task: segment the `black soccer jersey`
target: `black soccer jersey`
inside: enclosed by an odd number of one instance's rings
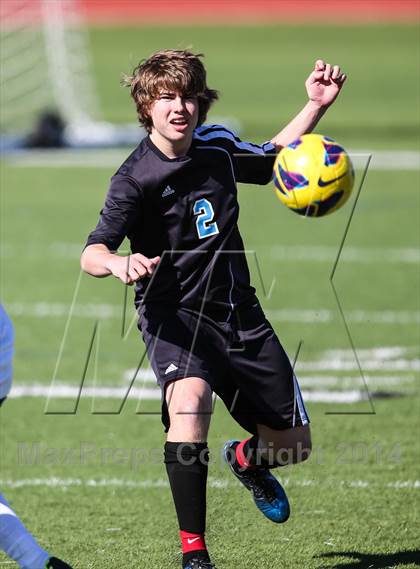
[[[237,224],[239,212],[236,182],[267,184],[271,178],[276,149],[270,141],[261,146],[242,141],[226,128],[218,125],[204,125],[195,130],[192,143],[187,155],[173,159],[167,157],[146,137],[122,165],[113,177],[97,227],[89,236],[86,245],[103,243],[112,251],[117,251],[126,235],[130,241],[132,253],[141,253],[150,258],[158,255],[162,258],[152,277],[142,279],[136,283],[136,304],[142,302],[185,306],[196,310],[224,308],[230,310],[254,297],[255,290],[250,284],[250,278],[242,241]]]

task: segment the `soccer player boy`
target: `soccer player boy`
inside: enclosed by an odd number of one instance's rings
[[[42,548],[23,524],[17,515],[10,506],[4,497],[0,492],[0,548],[23,569],[72,569],[68,564],[55,557],[51,557],[49,553]],[[4,403],[10,390],[12,383],[14,340],[14,333],[11,321],[0,302],[0,406]]]
[[[266,517],[277,523],[286,521],[289,515],[289,504],[282,486],[270,472],[271,468],[304,460],[309,456],[311,444],[309,422],[293,369],[273,329],[265,317],[251,285],[243,244],[237,225],[239,211],[236,182],[266,184],[270,181],[276,153],[304,133],[311,132],[327,108],[334,102],[346,78],[339,68],[318,60],[305,84],[309,100],[296,117],[269,142],[259,145],[242,141],[223,125],[203,125],[210,106],[218,98],[217,92],[207,87],[205,69],[199,55],[186,51],[159,51],[139,65],[128,80],[140,122],[149,133],[114,175],[97,226],[89,236],[81,260],[82,269],[95,277],[113,275],[129,286],[135,283],[135,300],[141,330],[151,364],[162,389],[162,419],[167,431],[164,458],[180,527],[184,569],[212,568],[205,541],[206,485],[208,466],[207,439],[214,392],[220,397],[235,420],[251,434],[250,439],[226,442],[224,453],[233,473],[251,492],[256,505]],[[128,257],[118,255],[118,249],[126,236],[130,239],[131,253]]]

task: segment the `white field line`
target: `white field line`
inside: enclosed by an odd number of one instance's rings
[[[394,263],[399,264],[420,264],[420,248],[377,248],[345,246],[340,256],[340,262],[347,262],[363,264],[379,263],[384,264]],[[275,245],[270,248],[270,255],[274,260],[291,261],[326,262],[333,263],[337,257],[338,251],[338,246],[290,245],[285,246],[279,245]]]
[[[0,479],[0,487],[17,489],[26,487],[65,488],[73,487],[94,488],[100,488],[151,489],[169,488],[169,482],[165,479],[134,480],[119,478],[108,478],[94,479],[49,477],[49,478]],[[313,479],[281,478],[282,485],[286,487],[323,487],[363,489],[368,488],[418,489],[420,489],[420,480],[397,480],[389,482],[373,482],[365,480],[357,480]],[[221,490],[238,487],[237,481],[230,479],[221,479],[210,477],[208,483],[209,487]]]
[[[393,361],[382,362],[378,360],[366,360],[360,359],[360,363],[363,370],[368,371],[420,371],[420,359],[415,359],[411,360],[401,359]],[[297,361],[296,368],[298,375],[300,371],[341,371],[358,370],[357,361],[348,361],[324,359],[326,360],[312,361]]]
[[[345,319],[349,323],[391,324],[420,324],[420,311],[412,310],[402,310],[398,311],[392,310],[374,311],[358,309],[354,310],[345,311]],[[307,324],[311,324],[326,323],[341,319],[338,310],[322,309],[286,309],[272,310],[269,309],[265,311],[268,319],[272,321],[285,322],[299,322]]]
[[[353,403],[366,397],[365,389],[361,389],[361,379],[354,353],[348,349],[322,351],[318,360],[297,361],[296,370],[301,387],[305,390],[305,400],[311,402],[334,402]],[[358,350],[357,354],[367,383],[371,388],[386,388],[392,386],[402,387],[415,384],[417,376],[406,372],[420,371],[420,360],[416,358],[411,359],[407,356],[419,353],[416,347],[389,346]],[[69,398],[75,399],[78,395],[79,388],[76,381],[69,384],[64,380],[59,380],[50,385],[31,379],[22,384],[15,384],[12,390],[12,397],[36,397]],[[122,380],[127,383],[135,380],[142,383],[141,387],[134,385],[129,392],[129,398],[142,399],[160,399],[160,392],[156,385],[156,378],[151,367],[138,370],[131,368],[122,372]],[[83,397],[124,399],[129,385],[116,387],[102,386],[84,386]],[[356,375],[336,376],[330,372],[352,371]],[[385,373],[389,371],[399,371],[398,375]],[[340,391],[332,391],[333,386]],[[380,372],[375,374],[364,372]]]
[[[353,387],[360,386],[361,379],[360,375],[356,376],[306,375],[299,374],[299,384],[301,388],[325,387],[338,386],[341,388],[348,387]],[[397,386],[414,383],[417,377],[411,374],[399,375],[369,375],[365,374],[364,377],[369,386]],[[131,382],[136,374],[136,381],[141,381],[144,383],[149,383],[156,384],[156,378],[152,369],[141,369],[136,373],[136,368],[125,370],[123,374],[124,381]],[[353,370],[358,371],[358,367],[355,365]],[[26,383],[30,386],[30,381]]]
[[[346,322],[390,325],[395,324],[420,324],[420,311],[412,310],[393,310],[375,311],[358,309],[345,311]],[[341,319],[339,312],[333,310],[320,308],[318,309],[281,309],[277,310],[269,309],[265,311],[268,319],[274,322],[286,322],[311,324],[328,323]],[[5,308],[11,316],[21,316],[39,318],[66,318],[70,311],[70,304],[55,302],[5,302]],[[123,306],[105,303],[85,303],[75,305],[73,312],[73,318],[88,318],[94,320],[99,319],[122,318]],[[130,307],[128,311],[130,316],[134,308]]]
[[[357,356],[363,371],[377,371],[381,372],[394,371],[420,371],[419,349],[415,347],[397,346],[380,346],[367,349],[356,349]],[[357,371],[358,367],[355,355],[351,349],[338,349],[334,350],[327,350],[321,353],[319,359],[309,361],[299,360],[296,365],[296,369],[298,373],[302,371],[310,372],[323,371]]]
[[[56,399],[68,398],[71,399],[76,399],[79,393],[80,387],[76,385],[66,384],[55,384],[51,385],[39,384],[22,385],[16,384],[11,387],[10,398],[33,397],[46,397]],[[126,395],[128,387],[83,387],[81,398],[116,399],[122,400]],[[128,397],[132,399],[153,400],[160,399],[161,395],[160,389],[156,388],[144,388],[132,387],[129,393]]]
[[[348,152],[356,169],[363,169],[366,165],[368,155],[372,155],[371,161],[369,165],[369,169],[374,170],[383,170],[387,171],[398,170],[420,170],[420,152],[417,151],[405,150],[350,150]]]
[[[56,150],[33,150],[5,156],[5,161],[10,165],[21,167],[44,167],[51,168],[76,167],[115,169],[123,162],[131,150],[127,149],[58,149]],[[348,150],[356,169],[364,169],[368,156],[373,155],[368,169],[389,171],[396,170],[420,170],[420,153],[412,150]]]
[[[3,258],[13,258],[19,256],[27,258],[35,259],[48,257],[52,257],[61,260],[70,261],[79,260],[85,243],[53,242],[44,247],[31,243],[27,243],[20,245],[3,242],[0,246],[0,256]]]
[[[346,246],[341,253],[340,262],[344,262],[360,264],[420,264],[420,249],[415,247],[394,248],[380,247],[358,247]],[[3,242],[0,247],[0,257],[5,258],[38,258],[53,257],[60,260],[71,261],[79,260],[85,243],[53,242],[44,248],[30,243],[19,245]],[[318,246],[311,244],[304,244],[300,245],[275,245],[269,248],[270,258],[275,261],[281,261],[329,263],[333,264],[338,253],[338,246]]]
[[[79,387],[74,385],[51,385],[36,384],[32,385],[13,385],[10,395],[11,398],[32,397],[43,397],[53,399],[77,399],[79,392]],[[302,395],[306,402],[341,403],[349,404],[367,399],[366,393],[358,390],[351,390],[349,391],[303,391]],[[81,398],[89,397],[103,399],[119,399],[122,401],[127,394],[127,388],[97,387],[83,387]],[[145,400],[160,400],[161,396],[161,389],[141,388],[132,387],[128,394],[128,399]]]
[[[380,346],[375,348],[361,349],[363,348],[357,350],[358,357],[362,359],[367,358],[377,359],[381,361],[386,360],[391,360],[406,355],[411,352],[414,353],[418,353],[420,349],[413,347],[413,348],[405,346]],[[347,360],[354,360],[354,352],[350,349],[334,349],[330,350],[323,351],[323,357],[330,359],[340,358]]]
[[[329,376],[303,376],[299,375],[299,383],[303,391],[303,396],[306,402],[339,403],[352,403],[366,399],[366,394],[361,376],[347,376],[343,377]],[[56,384],[51,386],[43,383],[29,383],[22,384],[15,384],[12,388],[10,398],[37,397],[57,399],[77,399],[80,387],[75,384]],[[415,375],[395,376],[377,376],[365,375],[364,378],[370,388],[381,389],[392,387],[404,387],[415,384],[416,380]],[[128,387],[93,387],[85,386],[82,390],[81,398],[112,399],[123,399],[127,394]],[[128,398],[139,400],[159,400],[161,396],[160,390],[157,386],[151,387],[133,387],[129,391]],[[156,385],[156,378],[152,376],[146,381]]]
[[[9,165],[17,167],[39,167],[52,168],[75,167],[98,168],[114,169],[122,163],[130,153],[132,149],[129,148],[120,150],[114,149],[74,149],[40,150],[22,151],[18,153],[4,156],[4,161]]]
[[[40,318],[47,318],[51,317],[60,318],[67,318],[70,312],[71,304],[52,302],[37,302],[33,303],[21,302],[12,302],[10,303],[4,303],[6,309],[10,316],[20,316]],[[101,304],[92,303],[78,304],[76,303],[73,309],[73,317],[95,319],[122,318],[123,312],[123,305]],[[131,311],[135,310],[130,306]]]
[[[334,387],[340,387],[341,389],[361,387],[363,383],[361,376],[318,376],[314,375],[310,376],[303,376],[299,374],[298,378],[300,387],[304,389]],[[400,375],[396,376],[390,375],[381,375],[377,376],[367,375],[364,374],[364,378],[369,387],[380,388],[395,386],[399,387],[416,383],[416,375]]]
[[[12,388],[10,395],[10,399],[26,397],[40,397],[52,399],[71,399],[76,400],[79,394],[79,387],[74,385],[67,384],[53,385],[50,386],[41,384],[23,385],[15,384]],[[343,391],[321,390],[315,390],[311,391],[303,391],[302,396],[306,402],[338,403],[349,404],[365,400],[367,397],[366,391],[354,390]],[[83,387],[81,397],[84,398],[89,397],[97,399],[118,399],[122,401],[127,394],[127,388],[97,387]],[[161,396],[161,389],[153,389],[132,387],[128,394],[128,399],[145,400],[160,400]]]
[[[132,368],[124,371],[123,376],[124,381],[131,382],[135,376],[137,381],[140,380],[146,383],[156,383],[156,376],[151,368],[143,369],[139,369],[137,372],[137,368]]]

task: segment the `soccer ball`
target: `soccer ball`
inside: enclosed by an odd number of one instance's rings
[[[350,195],[354,184],[354,171],[352,163],[344,148],[328,137],[317,134],[305,134],[282,149],[276,159],[273,174],[276,195],[289,209],[303,216],[319,217],[332,213],[338,209],[346,202]]]

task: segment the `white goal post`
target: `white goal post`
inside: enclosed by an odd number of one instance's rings
[[[130,124],[114,124],[104,121],[93,77],[88,34],[78,0],[0,0],[0,152],[7,152],[22,148],[26,135],[33,131],[36,121],[47,111],[56,112],[66,125],[63,138],[64,146],[77,147],[106,147],[136,145],[145,133],[134,119]],[[240,131],[240,123],[232,117],[213,117],[214,122],[220,120],[235,130]]]

